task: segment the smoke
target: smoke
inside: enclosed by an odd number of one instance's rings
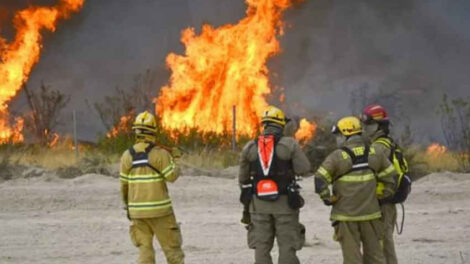
[[[435,112],[443,92],[453,96],[469,95],[470,79],[468,72],[470,57],[470,2],[464,0],[442,1],[407,0],[383,1],[366,0],[348,1],[326,0],[307,0],[286,13],[287,27],[281,41],[283,53],[270,61],[271,72],[276,72],[272,79],[274,85],[285,87],[286,104],[335,118],[351,112],[350,94],[364,86],[371,101],[380,94],[383,101],[392,104],[397,101],[392,118],[409,121],[416,133],[425,137],[440,138],[440,131]],[[64,114],[62,132],[71,132],[71,110],[76,109],[79,113],[79,132],[82,139],[93,139],[98,131],[105,132],[96,115],[84,101],[100,101],[103,96],[111,94],[116,86],[125,89],[132,86],[133,78],[149,69],[158,74],[155,92],[167,81],[168,74],[165,68],[165,57],[170,52],[182,53],[183,49],[179,41],[181,30],[192,25],[199,33],[202,23],[209,23],[216,26],[236,22],[245,15],[245,3],[241,0],[183,0],[161,1],[96,1],[88,0],[81,13],[60,24],[55,34],[46,34],[41,60],[34,70],[28,83],[30,89],[38,89],[41,81],[72,96],[71,104]],[[0,7],[0,32],[3,36],[8,29],[5,20],[10,17],[4,10],[11,10],[35,1],[2,0]],[[21,93],[15,102],[15,109],[20,112],[26,109]],[[396,96],[396,100],[385,100],[383,94]],[[43,5],[52,1],[38,1]]]
[[[365,89],[371,103],[378,101],[392,108],[392,120],[409,123],[418,137],[427,139],[440,137],[439,121],[435,114],[443,92],[455,97],[469,95],[470,77],[468,73],[470,54],[470,33],[467,29],[470,25],[470,2],[461,0],[455,1],[384,1],[363,0],[359,1],[310,1],[300,8],[289,13],[288,20],[293,26],[293,30],[287,30],[282,42],[285,52],[276,64],[282,75],[282,85],[287,86],[286,102],[291,104],[300,100],[301,104],[318,112],[333,112],[332,118],[351,113],[350,96],[353,91]]]

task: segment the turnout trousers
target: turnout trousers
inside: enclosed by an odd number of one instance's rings
[[[395,249],[393,235],[397,219],[397,212],[396,205],[391,203],[381,205],[382,216],[382,220],[384,224],[384,255],[386,260],[386,264],[396,264],[398,263],[396,254]]]
[[[383,252],[383,222],[379,219],[366,221],[340,221],[335,227],[335,239],[340,243],[342,250],[344,264],[385,264],[385,260]],[[361,244],[362,246],[362,253],[361,250]]]
[[[279,254],[278,263],[283,264],[300,264],[299,260],[296,255],[296,251],[301,249],[303,247],[305,240],[305,228],[299,221],[299,211],[289,214],[274,214],[252,213],[251,216],[252,223],[248,227],[248,247],[255,250],[255,264],[273,264],[272,258],[270,253],[273,247],[274,241],[276,238],[279,250]]]
[[[168,264],[184,264],[184,254],[181,247],[182,245],[182,238],[180,229],[176,221],[174,214],[170,214],[162,217],[155,218],[133,219],[130,228],[130,233],[131,239],[134,245],[139,248],[139,255],[138,264],[155,264],[155,253],[153,245],[154,236],[156,237],[166,258]]]

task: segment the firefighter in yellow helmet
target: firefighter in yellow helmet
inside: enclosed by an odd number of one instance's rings
[[[270,252],[276,238],[279,249],[279,258],[278,263],[287,264],[296,264],[300,263],[295,253],[302,248],[305,240],[305,227],[299,223],[299,208],[303,206],[303,200],[299,193],[299,187],[295,180],[295,175],[305,175],[311,170],[309,161],[294,138],[283,136],[283,129],[286,124],[285,114],[277,107],[269,106],[262,115],[263,130],[260,136],[246,144],[240,156],[239,182],[241,189],[240,200],[245,207],[242,223],[247,224],[248,234],[248,247],[255,250],[255,264],[273,264]]]
[[[182,243],[181,231],[176,221],[166,183],[175,181],[179,175],[179,171],[171,154],[166,150],[155,145],[156,125],[155,116],[146,111],[137,115],[132,128],[136,136],[136,144],[123,153],[121,160],[120,177],[122,198],[128,212],[128,217],[131,221],[130,236],[134,245],[139,248],[139,264],[155,264],[155,254],[153,246],[154,236],[158,240],[169,264],[184,264],[184,254],[181,247]]]
[[[366,263],[385,264],[382,245],[383,231],[383,224],[380,219],[381,213],[378,199],[384,199],[393,195],[395,183],[396,172],[393,166],[382,153],[377,153],[373,147],[368,147],[361,135],[361,121],[355,117],[344,117],[338,121],[337,125],[333,127],[333,132],[337,137],[339,148],[330,154],[315,173],[315,190],[325,204],[332,207],[330,219],[334,228],[334,237],[341,245],[343,256],[343,264],[361,264]],[[384,189],[381,195],[376,195],[376,189],[378,182],[383,183]],[[328,187],[332,184],[332,193]]]

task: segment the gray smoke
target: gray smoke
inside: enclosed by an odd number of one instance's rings
[[[286,101],[292,113],[302,109],[333,118],[356,111],[358,107],[352,107],[350,96],[355,91],[365,91],[371,102],[376,99],[393,108],[392,118],[411,123],[412,127],[421,138],[439,138],[441,133],[435,112],[443,92],[453,96],[469,96],[470,78],[468,73],[470,56],[470,2],[463,0],[444,1],[406,0],[383,1],[369,0],[346,1],[324,0],[308,0],[285,13],[287,24],[286,33],[282,38],[282,54],[272,59],[269,64],[271,71],[278,74],[272,78],[273,85],[286,87]],[[245,15],[245,3],[241,0],[148,0],[128,1],[124,0],[102,1],[87,0],[82,12],[73,16],[71,20],[61,22],[55,34],[46,34],[43,53],[28,82],[30,89],[38,88],[41,81],[72,96],[71,104],[63,115],[67,121],[73,108],[79,110],[80,132],[82,139],[93,139],[98,131],[104,131],[95,113],[86,106],[85,100],[92,102],[101,100],[103,96],[111,94],[116,86],[125,89],[132,86],[133,78],[149,69],[161,73],[155,88],[155,93],[167,81],[168,73],[165,69],[165,57],[170,52],[183,53],[183,48],[179,41],[181,29],[191,26],[199,30],[202,24],[207,22],[216,26],[236,22]],[[0,4],[0,9],[19,7],[29,1],[8,0]],[[26,108],[21,94],[15,102],[14,110],[21,111]],[[71,125],[67,123],[60,129],[64,132],[71,132]],[[0,26],[5,29],[4,15],[0,12]]]
[[[428,1],[410,0],[386,1],[362,0],[360,1],[308,1],[300,8],[289,12],[287,19],[293,26],[293,30],[288,30],[283,40],[284,53],[276,64],[283,77],[282,84],[288,88],[287,103],[299,102],[313,111],[330,113],[333,118],[344,114],[357,113],[358,109],[350,109],[350,93],[360,94],[361,89],[365,91],[370,100],[367,104],[379,102],[392,109],[392,120],[400,120],[394,124],[409,123],[415,132],[415,136],[425,141],[441,137],[439,122],[436,112],[443,93],[456,97],[470,95],[470,77],[468,73],[470,57],[470,2],[464,0],[450,1]]]

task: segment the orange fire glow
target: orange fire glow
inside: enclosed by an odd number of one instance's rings
[[[30,7],[16,13],[14,17],[14,24],[16,31],[16,35],[13,41],[9,44],[4,38],[0,37],[0,138],[0,143],[23,141],[22,133],[23,123],[22,119],[17,119],[16,125],[11,126],[8,105],[19,91],[27,80],[32,68],[39,60],[40,51],[42,47],[42,41],[41,30],[45,29],[54,32],[56,28],[56,24],[58,20],[68,18],[72,12],[78,11],[83,7],[84,0],[60,0],[56,6],[50,7]]]
[[[447,152],[447,148],[445,146],[441,145],[438,143],[434,143],[427,147],[426,153],[427,155],[433,158],[438,158]]]
[[[55,133],[54,132],[51,136],[51,138],[48,144],[48,145],[50,148],[55,147],[58,145],[60,137],[59,134]]]
[[[131,126],[130,128],[129,123],[133,120],[134,116],[134,112],[133,111],[128,114],[120,118],[120,122],[109,131],[106,135],[109,138],[115,138],[120,132],[126,133],[130,132]]]
[[[172,73],[169,84],[161,89],[160,94],[156,101],[156,111],[160,117],[162,126],[167,129],[172,130],[184,131],[189,128],[196,128],[199,132],[206,133],[211,132],[220,133],[232,131],[232,106],[237,106],[237,134],[254,135],[257,131],[260,121],[260,115],[267,105],[266,97],[271,91],[268,75],[269,71],[266,65],[267,60],[281,51],[278,36],[282,35],[283,28],[282,13],[295,2],[299,2],[304,0],[246,0],[248,7],[245,18],[241,19],[238,23],[215,28],[207,24],[203,26],[201,34],[197,36],[194,27],[183,30],[181,40],[186,49],[184,55],[169,54],[166,61]]]
[[[315,133],[317,126],[314,122],[311,123],[304,118],[302,119],[301,119],[299,124],[299,128],[295,134],[295,138],[299,141],[304,142],[308,141],[312,139]]]

